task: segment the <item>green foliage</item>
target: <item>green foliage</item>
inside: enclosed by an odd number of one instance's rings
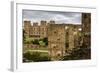
[[[39,41],[39,45],[44,46],[45,46],[45,43],[43,41]]]
[[[64,60],[76,60],[89,59],[91,58],[91,50],[86,48],[87,49],[83,48],[81,49],[71,51],[73,52],[68,56],[64,56],[63,59]]]
[[[48,45],[48,38],[44,38],[43,41],[44,43],[45,41],[45,45]]]
[[[25,30],[23,28],[23,41],[24,43],[26,38],[25,35]]]
[[[40,40],[36,39],[35,39],[31,42],[34,44],[40,45],[43,46],[47,46],[48,44],[48,39],[46,38],[42,38],[44,39],[38,39]]]
[[[23,34],[24,39],[23,37],[24,43],[29,44],[34,44],[43,46],[47,46],[48,44],[48,38],[39,39],[38,41],[38,39],[34,39],[34,40],[30,38],[25,38]],[[24,32],[24,31],[23,30],[23,32]]]
[[[35,39],[35,40],[31,42],[34,44],[40,45],[39,44],[39,40]]]
[[[45,38],[41,39],[38,41],[42,41],[43,45],[46,46],[48,45],[48,38]],[[42,42],[40,42],[40,43],[41,43]]]
[[[31,52],[33,53],[28,52],[23,54],[23,59],[26,59],[22,61],[25,62],[30,61],[36,62],[49,61],[50,61],[50,59],[48,55],[46,54],[45,54],[38,52]],[[25,61],[25,60],[26,60],[27,61]]]

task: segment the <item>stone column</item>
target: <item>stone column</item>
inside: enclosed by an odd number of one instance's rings
[[[72,50],[74,47],[74,36],[73,32],[74,34],[73,27],[70,27],[69,30],[69,49],[67,50]]]

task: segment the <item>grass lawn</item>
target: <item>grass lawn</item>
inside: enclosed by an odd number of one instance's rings
[[[46,47],[40,47],[42,48],[38,48],[38,50],[48,50],[48,48]]]

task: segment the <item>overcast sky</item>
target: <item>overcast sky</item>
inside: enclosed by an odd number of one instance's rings
[[[53,20],[57,23],[66,23],[77,24],[81,24],[81,13],[75,12],[63,12],[49,11],[44,11],[30,10],[23,10],[23,21],[26,20],[30,20],[32,22],[41,22],[39,21],[44,20],[48,21]]]

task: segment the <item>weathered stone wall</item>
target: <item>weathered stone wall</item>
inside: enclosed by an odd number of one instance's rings
[[[90,48],[91,46],[91,13],[82,13],[82,31],[84,35],[83,36],[83,46],[86,48]]]
[[[67,49],[72,50],[74,47],[74,38],[75,40],[74,35],[74,27],[70,27],[69,30],[69,48]]]
[[[29,21],[24,21],[24,31],[25,31],[24,35],[27,37],[29,37],[31,25],[31,22]]]
[[[25,36],[28,36],[28,38],[41,39],[39,38],[43,39],[41,38],[46,38],[47,36],[47,32],[48,30],[46,21],[41,21],[40,25],[37,23],[33,23],[33,24],[32,26],[30,21],[24,21],[24,29],[26,33],[25,32]]]
[[[30,34],[30,38],[31,37],[35,39],[39,39],[40,37],[40,26],[38,26],[38,23],[33,23],[33,26],[31,28],[33,29],[29,30],[33,33],[32,34]]]
[[[50,51],[50,55],[52,60],[57,60],[61,59],[61,58],[65,53],[65,27],[64,29],[65,26],[57,24],[50,24],[48,30],[48,43],[49,41],[48,47]]]

